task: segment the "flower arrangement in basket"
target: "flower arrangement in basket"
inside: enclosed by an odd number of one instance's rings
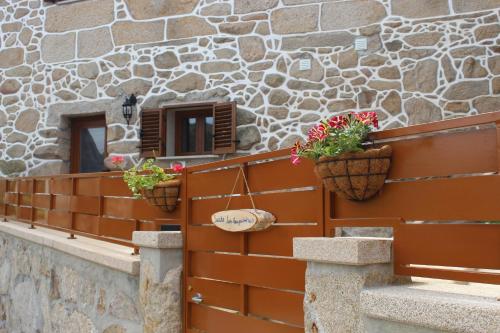
[[[158,166],[154,165],[154,159],[149,159],[139,167],[133,167],[123,173],[123,178],[134,195],[135,198],[144,198],[150,205],[158,207],[163,210],[170,212],[174,211],[177,206],[181,181],[176,177],[183,170],[183,166],[179,164],[175,164],[171,169],[176,173],[172,174],[166,173],[164,169]],[[118,166],[123,162],[123,157],[117,156],[112,158],[112,163]]]
[[[372,129],[378,127],[378,120],[376,112],[362,112],[336,116],[322,122],[310,129],[307,142],[303,144],[297,142],[291,152],[291,159],[293,164],[299,164],[301,158],[308,158],[316,161],[315,172],[323,181],[326,188],[344,198],[351,200],[361,201],[369,199],[376,195],[384,185],[390,167],[392,152],[392,148],[387,145],[377,148],[364,149],[363,145]]]

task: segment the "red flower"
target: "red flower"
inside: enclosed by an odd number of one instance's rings
[[[181,164],[176,164],[172,166],[172,170],[177,173],[179,173],[183,171],[184,170],[184,166]]]
[[[112,164],[116,166],[119,166],[124,163],[124,157],[122,156],[113,156],[111,159]]]
[[[346,117],[341,115],[342,116],[335,116],[331,118],[330,119],[328,122],[329,126],[336,129],[340,129],[346,127],[347,125],[347,119]]]
[[[320,141],[325,139],[328,135],[328,129],[325,125],[321,123],[322,124],[317,125],[310,129],[308,133],[308,137],[310,141]]]

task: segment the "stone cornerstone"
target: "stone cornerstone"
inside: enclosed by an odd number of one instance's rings
[[[0,0],[0,175],[52,174],[68,171],[69,141],[65,123],[66,117],[81,114],[107,113],[109,154],[126,154],[128,162],[138,162],[138,117],[128,127],[123,120],[120,107],[126,94],[139,94],[139,108],[162,106],[175,101],[234,100],[239,104],[238,119],[239,153],[253,153],[289,146],[322,117],[349,110],[376,110],[385,129],[499,110],[500,94],[499,0],[352,0],[348,1],[326,0],[88,0],[62,5],[36,0]],[[367,51],[355,51],[353,45],[357,37],[367,38]],[[310,69],[301,70],[299,63],[303,58],[311,61]]]
[[[181,283],[182,261],[182,235],[157,232],[146,232],[146,239],[161,239],[160,244],[155,246],[141,240],[144,236],[139,235],[138,245],[143,252],[140,259],[130,255],[132,249],[79,237],[75,240],[68,240],[66,234],[41,228],[30,230],[23,224],[0,222],[0,333],[40,332],[45,333],[181,333]]]

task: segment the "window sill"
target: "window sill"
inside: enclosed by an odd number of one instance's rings
[[[162,161],[184,160],[188,160],[207,159],[219,159],[220,155],[182,155],[178,156],[174,156],[158,157],[157,160]]]

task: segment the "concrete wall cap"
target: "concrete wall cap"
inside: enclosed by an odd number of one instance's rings
[[[334,238],[294,238],[293,243],[293,251],[294,257],[300,260],[338,264],[351,265],[362,265],[391,263],[391,251],[392,239],[388,238],[349,237],[336,237]]]
[[[362,313],[367,317],[419,326],[436,330],[450,332],[499,332],[500,324],[500,303],[493,297],[472,296],[453,292],[442,292],[435,290],[427,290],[419,289],[419,284],[409,284],[411,285],[380,287],[364,290],[361,294]]]
[[[183,234],[179,231],[166,231],[162,232],[150,231],[137,231],[133,232],[133,236],[132,240],[135,245],[141,247],[163,249],[178,249],[183,247]]]
[[[22,239],[78,257],[94,263],[133,275],[139,275],[140,265],[140,260],[139,256],[131,256],[132,248],[103,241],[93,239],[77,235],[76,239],[68,239],[68,233],[40,227],[33,229],[28,229],[29,225],[13,221],[7,222],[0,222],[0,232]]]

